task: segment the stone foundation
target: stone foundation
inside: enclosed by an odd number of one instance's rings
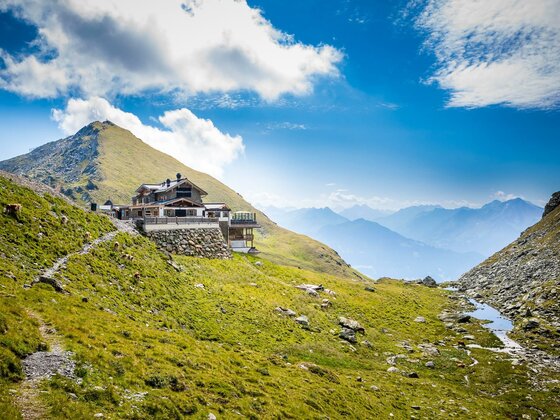
[[[180,229],[153,231],[146,232],[146,236],[157,244],[157,246],[169,252],[181,255],[220,259],[227,259],[231,258],[231,253],[219,228],[189,228],[185,229]]]

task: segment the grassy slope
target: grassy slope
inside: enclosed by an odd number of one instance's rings
[[[192,414],[203,419],[210,411],[222,418],[337,418],[345,416],[356,418],[386,417],[393,412],[398,419],[418,415],[427,418],[510,418],[528,414],[536,418],[537,410],[550,415],[560,409],[558,402],[542,391],[532,390],[525,367],[514,367],[501,355],[473,349],[478,365],[458,368],[458,363],[471,364],[466,352],[452,347],[458,338],[437,320],[437,314],[451,303],[443,291],[386,280],[376,285],[377,292],[364,292],[364,282],[265,262],[257,267],[256,258],[238,256],[229,262],[180,257],[174,258],[184,269],[179,274],[167,264],[167,257],[145,238],[119,234],[120,249],[115,251],[110,242],[95,249],[90,254],[73,256],[58,276],[71,294],[60,295],[44,284],[23,290],[22,285],[42,267],[26,263],[23,269],[10,261],[22,257],[34,242],[38,229],[48,238],[65,228],[56,224],[50,212],[68,214],[76,225],[64,232],[69,242],[36,249],[34,259],[49,262],[62,253],[80,247],[82,229],[98,234],[109,229],[106,220],[74,209],[62,201],[36,197],[28,190],[13,186],[0,178],[0,203],[19,202],[25,205],[22,223],[0,214],[1,235],[13,237],[0,263],[0,411],[9,418],[18,418],[10,392],[21,378],[20,357],[37,349],[40,341],[36,323],[26,313],[31,309],[59,331],[67,348],[74,351],[82,384],[58,376],[42,384],[47,393],[41,394],[53,418],[90,418],[95,413],[104,413],[106,418],[178,418]],[[352,347],[338,339],[337,318],[343,314],[361,321],[372,348],[359,344]],[[293,285],[304,283],[321,283],[338,293],[328,311],[320,308],[321,299],[307,295]],[[386,372],[388,355],[405,352],[397,345],[407,339],[416,350],[398,363],[398,368],[419,373],[417,380]],[[426,359],[415,345],[443,340],[434,370],[423,367]],[[305,329],[273,311],[279,304],[309,316],[311,329]],[[481,344],[492,343],[492,337],[477,324],[466,325]],[[413,321],[419,314],[428,320],[424,325]],[[121,257],[125,252],[136,257],[131,261]],[[301,363],[315,364],[304,370]],[[194,287],[201,282],[205,289]]]
[[[102,175],[102,180],[96,183],[100,189],[91,193],[92,197],[99,202],[104,202],[109,198],[118,203],[129,203],[136,188],[144,182],[159,182],[179,172],[210,193],[205,199],[207,202],[219,201],[227,202],[234,210],[247,210],[257,212],[259,221],[264,228],[256,235],[256,244],[264,258],[275,262],[329,273],[350,274],[354,273],[332,249],[314,240],[279,227],[261,212],[255,209],[237,193],[218,180],[204,173],[191,169],[170,156],[156,150],[139,140],[128,131],[116,126],[97,123],[102,128],[99,139],[100,152],[98,168]]]

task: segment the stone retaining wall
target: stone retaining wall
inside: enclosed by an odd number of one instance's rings
[[[157,244],[161,248],[175,254],[208,258],[227,259],[231,258],[231,253],[219,228],[190,228],[186,229],[180,229],[157,231],[150,231],[146,233],[146,236]]]

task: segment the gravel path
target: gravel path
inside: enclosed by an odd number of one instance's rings
[[[50,351],[42,351],[34,353],[27,357],[22,362],[23,368],[26,378],[21,382],[15,398],[16,405],[20,408],[23,420],[29,420],[42,419],[47,418],[46,412],[46,408],[40,398],[40,391],[39,387],[41,380],[49,378],[57,374],[75,379],[74,371],[75,367],[75,363],[72,357],[73,353],[68,351],[64,351],[60,338],[54,328],[49,326],[35,313],[29,311],[29,316],[37,320],[40,324],[39,329],[43,340],[49,345]]]

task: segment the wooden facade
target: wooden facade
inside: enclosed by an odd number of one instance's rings
[[[252,253],[258,252],[254,246],[254,234],[253,229],[260,228],[256,220],[256,214],[248,212],[233,212],[225,203],[204,203],[203,199],[207,194],[204,190],[179,174],[176,178],[173,182],[169,179],[159,184],[143,184],[138,188],[130,206],[120,206],[119,214],[135,220],[147,231],[154,229],[180,229],[203,226],[214,224],[220,228],[227,243],[233,251]]]

